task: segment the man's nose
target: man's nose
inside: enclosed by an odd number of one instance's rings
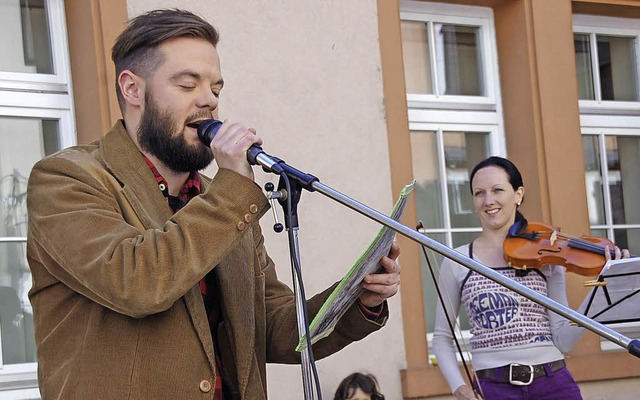
[[[196,105],[200,108],[208,108],[213,111],[217,108],[219,101],[218,97],[214,93],[209,90],[203,90],[198,99]]]

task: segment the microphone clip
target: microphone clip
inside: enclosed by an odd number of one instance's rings
[[[280,202],[286,201],[288,195],[286,189],[274,190],[276,188],[272,182],[267,182],[264,186],[266,192],[266,196],[270,203],[274,218],[275,222],[273,228],[276,233],[279,233],[283,231],[283,224],[279,222],[278,216],[276,211],[275,202],[277,200]]]

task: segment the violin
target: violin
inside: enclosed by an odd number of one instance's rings
[[[585,236],[574,237],[561,233],[559,228],[540,223],[529,223],[524,219],[518,221],[511,227],[503,244],[503,251],[505,259],[511,267],[518,269],[540,268],[546,265],[560,265],[566,267],[567,271],[584,276],[597,276],[606,263],[605,252],[605,246],[609,247],[611,259],[615,258],[614,244],[606,238]]]

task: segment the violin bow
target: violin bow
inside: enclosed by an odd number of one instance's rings
[[[420,245],[427,264],[439,300],[443,310],[450,330],[452,334],[455,345],[460,356],[464,367],[465,373],[469,383],[469,386],[477,396],[478,395],[473,384],[472,374],[469,370],[463,351],[457,336],[456,331],[449,314],[444,299],[444,297],[436,279],[434,270],[424,245]],[[420,230],[425,228],[421,220],[415,228],[421,234]],[[479,387],[481,393],[483,388]],[[483,393],[480,397],[484,398]],[[475,370],[473,373],[475,377]],[[462,337],[461,332],[460,335]]]

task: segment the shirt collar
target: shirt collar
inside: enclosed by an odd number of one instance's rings
[[[159,188],[163,195],[168,198],[173,197],[178,197],[184,204],[194,197],[200,194],[201,185],[200,182],[200,175],[195,171],[190,173],[190,175],[177,196],[170,196],[168,189],[168,184],[151,161],[143,154],[144,159],[147,164],[153,173]]]

